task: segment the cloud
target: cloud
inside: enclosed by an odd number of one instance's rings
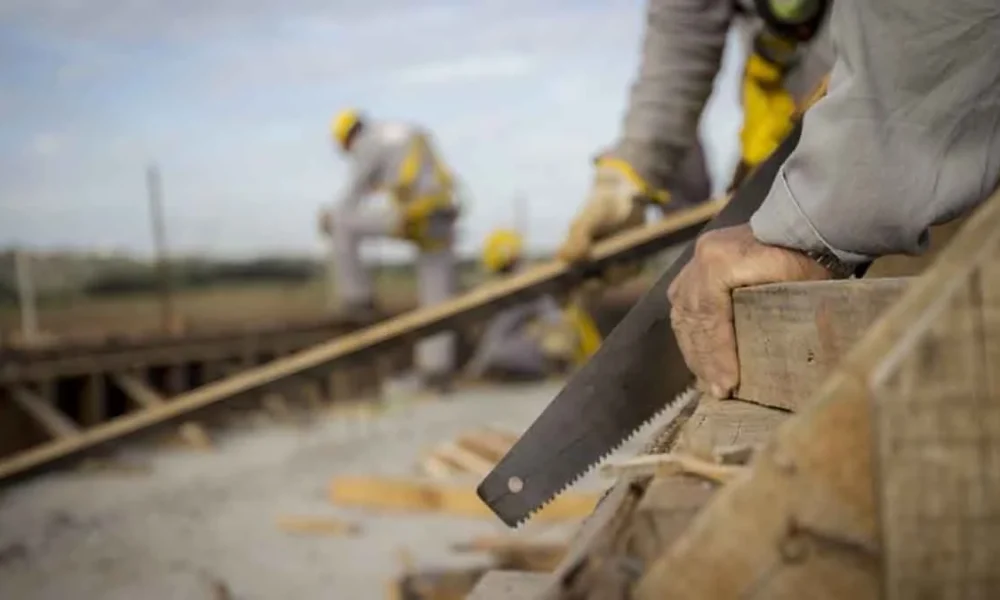
[[[59,134],[53,133],[38,133],[32,137],[27,148],[27,152],[36,156],[44,158],[53,156],[59,153],[63,148],[65,144],[65,138]]]
[[[440,61],[414,65],[397,71],[389,76],[397,83],[404,85],[439,84],[467,83],[485,79],[521,77],[536,71],[538,66],[536,59],[524,54],[499,54],[497,55],[470,56],[448,61]]]

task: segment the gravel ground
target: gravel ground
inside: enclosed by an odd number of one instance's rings
[[[326,500],[327,483],[336,475],[414,475],[416,458],[427,448],[482,424],[522,432],[559,390],[561,382],[551,383],[469,390],[442,401],[395,403],[375,418],[322,413],[307,425],[234,426],[215,434],[215,450],[207,453],[145,441],[120,446],[114,461],[142,467],[131,471],[122,470],[53,472],[18,485],[0,494],[0,600],[122,599],[336,599],[359,600],[385,598],[387,583],[401,572],[403,551],[413,556],[419,569],[481,563],[482,557],[452,554],[448,546],[480,535],[506,532],[500,521],[431,515],[401,515],[335,507]],[[358,523],[362,530],[356,537],[290,535],[275,525],[281,515],[332,516]],[[608,486],[593,475],[578,485],[590,488]],[[557,529],[546,535],[566,535]],[[219,594],[221,585],[232,595]]]

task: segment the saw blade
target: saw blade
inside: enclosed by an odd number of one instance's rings
[[[666,295],[667,288],[694,253],[693,241],[659,278],[608,336],[597,352],[573,377],[476,489],[478,495],[505,524],[515,527],[576,481],[623,444],[643,426],[665,409],[694,383],[695,377],[686,366],[670,324],[670,304]],[[750,174],[719,214],[701,230],[705,231],[746,223],[764,200],[781,166],[798,141],[802,125],[797,122],[792,132],[769,158]]]

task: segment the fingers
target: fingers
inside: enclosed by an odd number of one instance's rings
[[[671,323],[685,361],[697,378],[699,387],[703,391],[719,398],[728,397],[739,383],[739,366],[732,320],[732,303],[729,290],[715,283],[696,265],[689,264],[681,272],[671,285],[668,294],[671,304]]]

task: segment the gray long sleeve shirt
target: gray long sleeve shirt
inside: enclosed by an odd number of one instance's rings
[[[756,237],[766,243],[798,249],[831,251],[847,262],[862,262],[885,254],[919,252],[925,246],[928,226],[952,219],[979,203],[997,186],[1000,175],[1000,3],[994,0],[836,0],[830,26],[837,52],[828,94],[807,113],[799,145],[784,164],[766,200],[750,222]]]
[[[630,90],[628,108],[622,124],[622,135],[613,153],[624,159],[655,187],[670,189],[676,181],[685,177],[683,161],[686,153],[697,144],[699,121],[713,89],[721,64],[728,33],[735,28],[747,49],[752,35],[763,26],[762,20],[753,15],[752,0],[648,0],[646,26],[638,75]],[[796,100],[803,100],[813,90],[832,63],[832,48],[828,37],[828,19],[814,38],[800,49],[798,63],[785,78],[785,87]],[[738,2],[743,8],[743,16],[735,9]]]

